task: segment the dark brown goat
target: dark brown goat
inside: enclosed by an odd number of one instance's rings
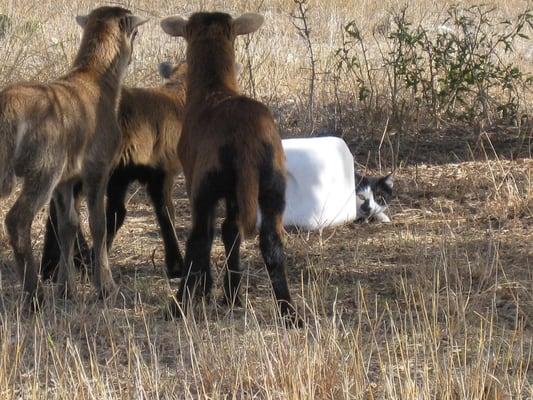
[[[161,24],[164,31],[173,36],[182,36],[187,40],[188,88],[182,135],[179,145],[179,155],[183,167],[188,195],[191,203],[193,226],[187,242],[185,262],[187,273],[171,306],[171,312],[175,317],[180,314],[179,303],[184,312],[193,294],[206,295],[211,291],[212,279],[209,265],[214,229],[215,208],[220,198],[226,201],[226,218],[222,227],[222,235],[228,262],[224,285],[225,300],[230,304],[240,304],[239,291],[241,276],[239,254],[241,236],[249,236],[255,231],[258,205],[263,217],[260,229],[260,248],[271,279],[275,295],[282,315],[294,323],[299,323],[292,305],[285,272],[282,238],[282,216],[285,204],[285,185],[286,177],[285,160],[280,137],[272,115],[266,106],[240,94],[236,80],[234,41],[236,36],[256,31],[263,24],[263,17],[256,14],[246,14],[236,19],[225,13],[195,13],[188,21],[178,17],[165,18]]]
[[[78,216],[74,206],[73,187],[81,180],[88,197],[89,220],[95,251],[95,284],[100,294],[104,296],[117,290],[109,268],[105,244],[106,236],[104,195],[111,166],[115,163],[120,141],[120,133],[116,119],[119,91],[123,76],[132,56],[133,41],[137,33],[137,27],[146,21],[119,7],[99,7],[86,16],[78,17],[77,21],[84,29],[81,45],[72,67],[66,75],[49,84],[29,83],[13,84],[0,92],[0,195],[10,195],[16,177],[23,179],[22,191],[6,217],[7,232],[14,251],[18,274],[29,300],[40,300],[39,280],[31,245],[31,226],[36,213],[53,197],[58,213],[58,233],[61,250],[61,260],[59,274],[59,291],[62,296],[75,294],[72,253],[74,239],[78,224]]]
[[[167,274],[169,278],[180,277],[183,270],[183,260],[179,250],[174,227],[175,214],[172,199],[172,187],[176,176],[181,170],[177,152],[181,128],[186,92],[186,75],[187,67],[185,63],[175,67],[168,63],[162,63],[159,68],[160,75],[167,81],[163,86],[152,88],[122,88],[118,119],[122,134],[122,144],[120,160],[111,175],[107,189],[107,242],[109,250],[117,232],[123,224],[126,215],[125,198],[128,186],[136,180],[146,185],[148,193],[154,206],[164,243]],[[53,276],[59,260],[60,252],[56,237],[55,206],[51,203],[45,238],[41,268],[43,279],[48,279]],[[81,230],[78,230],[78,241],[83,249],[87,250]]]

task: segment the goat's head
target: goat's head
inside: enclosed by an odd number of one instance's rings
[[[223,86],[228,89],[238,91],[238,86],[236,78],[238,73],[235,63],[235,56],[234,41],[237,36],[254,32],[262,25],[264,18],[257,14],[246,14],[234,19],[228,14],[216,12],[212,13],[201,12],[193,14],[188,21],[178,16],[165,18],[161,22],[162,29],[171,36],[180,36],[185,38],[187,42],[187,60],[189,68],[188,81],[189,89],[196,88],[187,94],[195,93],[202,98],[203,91],[199,87],[210,89],[217,86]]]
[[[168,34],[172,36],[180,36],[185,38],[189,44],[199,41],[205,41],[216,40],[219,45],[226,43],[233,45],[236,36],[252,33],[259,29],[264,22],[264,18],[260,14],[248,13],[244,14],[237,18],[232,18],[229,14],[217,12],[210,13],[204,12],[192,14],[189,20],[176,16],[166,18],[161,21],[162,29]]]
[[[186,79],[188,68],[187,63],[184,61],[176,65],[170,62],[166,61],[159,64],[158,68],[160,76],[168,82],[180,82]],[[235,69],[237,76],[239,76],[243,68],[241,63],[235,63]]]
[[[99,7],[90,12],[88,15],[80,15],[76,17],[76,21],[83,29],[82,43],[79,50],[84,53],[79,55],[87,61],[91,63],[97,61],[101,63],[108,64],[112,63],[118,65],[119,71],[124,70],[131,61],[133,49],[133,43],[137,35],[139,26],[148,21],[132,14],[129,10],[119,7]]]
[[[186,78],[187,72],[187,62],[182,62],[176,65],[169,62],[162,62],[159,66],[159,73],[162,78],[169,82],[182,81]]]

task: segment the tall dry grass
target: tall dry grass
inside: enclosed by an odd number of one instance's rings
[[[444,133],[431,131],[425,142],[405,141],[389,152],[385,126],[386,118],[363,118],[365,123],[337,119],[331,105],[335,100],[335,86],[331,79],[334,52],[342,43],[342,26],[354,19],[366,36],[405,3],[400,1],[372,1],[327,0],[310,2],[308,17],[317,68],[315,128],[344,131],[362,165],[396,167],[398,197],[392,205],[393,225],[350,225],[318,234],[292,233],[287,236],[288,273],[299,310],[309,322],[303,330],[284,330],[277,322],[270,288],[253,240],[243,246],[246,308],[231,311],[218,307],[214,299],[185,321],[165,322],[162,312],[176,283],[167,283],[162,275],[162,249],[148,200],[134,192],[129,205],[132,212],[110,255],[124,294],[108,304],[100,303],[86,281],[79,299],[73,303],[53,298],[53,287],[46,287],[48,302],[42,313],[29,317],[18,310],[20,287],[11,268],[12,257],[4,233],[0,231],[0,399],[110,399],[255,398],[280,399],[533,399],[533,295],[532,248],[533,194],[531,153],[522,159],[503,157],[517,142],[491,147],[493,133],[482,133],[471,148]],[[241,79],[242,87],[274,108],[284,134],[307,135],[312,125],[303,119],[309,96],[309,59],[306,44],[293,25],[294,1],[278,0],[174,2],[161,0],[120,3],[153,20],[142,28],[127,79],[129,86],[158,84],[157,63],[183,58],[184,43],[164,35],[157,24],[160,17],[206,9],[220,9],[231,12],[258,11],[267,17],[266,25],[250,39],[237,41],[239,61],[245,66]],[[103,3],[86,1],[1,1],[0,12],[9,16],[11,24],[0,41],[0,86],[22,79],[48,80],[65,71],[79,43],[80,31],[72,17]],[[409,14],[413,21],[431,28],[451,3],[422,0],[410,3]],[[174,193],[178,212],[177,230],[183,244],[189,217],[182,181]],[[526,0],[492,2],[501,18],[511,18],[532,4]],[[523,41],[509,57],[525,71],[531,72],[533,53]],[[219,279],[224,264],[223,247],[216,241],[213,259]],[[34,225],[36,253],[42,244],[43,217]],[[530,145],[531,131],[520,138],[521,156]],[[0,217],[4,215],[13,198],[0,202]],[[343,104],[355,121],[360,111]],[[376,49],[370,50],[370,60],[379,61]]]
[[[391,93],[379,86],[386,86],[386,74],[382,70],[384,53],[389,51],[385,41],[395,15],[408,4],[407,16],[414,26],[419,24],[430,32],[437,31],[453,1],[432,2],[423,0],[411,3],[391,0],[380,2],[366,1],[330,0],[324,1],[308,0],[307,17],[316,68],[315,84],[316,120],[311,123],[302,119],[309,102],[310,63],[308,45],[295,28],[297,9],[293,0],[212,1],[177,2],[157,1],[116,2],[153,19],[143,27],[135,51],[135,56],[126,80],[129,85],[151,85],[159,82],[156,65],[161,61],[183,59],[184,41],[169,37],[159,28],[158,19],[173,14],[187,15],[196,10],[223,10],[236,14],[248,11],[258,11],[266,16],[266,25],[250,39],[240,39],[237,43],[239,61],[244,67],[241,79],[243,90],[254,95],[273,107],[285,133],[295,135],[325,128],[353,135],[353,130],[365,129],[367,133],[377,134],[383,131],[386,118],[379,106],[375,111],[379,116],[368,121],[359,114],[365,110],[358,109],[356,91],[352,81],[343,73],[338,81],[334,73],[337,61],[335,54],[346,39],[343,28],[349,21],[354,21],[362,33],[366,48],[369,68],[376,73],[373,84],[378,92],[383,91],[382,103],[391,103]],[[52,2],[24,1],[3,1],[0,6],[1,12],[10,18],[11,25],[6,36],[0,42],[0,83],[5,84],[14,80],[27,79],[50,79],[65,71],[76,50],[81,31],[73,21],[73,14],[86,12],[103,2],[79,1],[73,2],[61,0]],[[512,19],[532,6],[529,0],[513,0],[503,3],[498,1],[488,2],[488,6],[496,8],[490,19]],[[502,54],[527,74],[533,73],[533,54],[530,41],[519,39],[511,55]],[[341,108],[346,108],[344,116],[334,107],[340,94],[342,102]],[[531,100],[531,85],[523,90],[527,99]],[[480,3],[474,0],[462,2],[463,7]],[[363,120],[367,123],[362,126],[352,120]]]

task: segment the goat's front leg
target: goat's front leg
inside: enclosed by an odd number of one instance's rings
[[[56,189],[53,196],[54,205],[57,213],[57,228],[59,245],[61,252],[58,275],[58,292],[60,297],[72,297],[76,294],[75,275],[75,271],[73,258],[73,254],[75,238],[79,223],[78,213],[75,205],[74,182],[66,182],[59,185]]]
[[[57,211],[53,200],[49,204],[49,214],[47,219],[41,262],[41,275],[43,281],[52,280],[57,283],[57,278],[58,266],[60,261],[61,251],[59,244],[58,231]],[[77,243],[74,254],[74,264],[82,269],[88,268],[90,261],[90,250],[86,242],[82,231],[78,224],[77,236],[76,239]],[[74,200],[77,216],[79,213],[81,202],[81,194],[82,190],[81,183],[74,185]]]
[[[108,177],[107,170],[102,173],[97,175],[93,174],[85,179],[83,184],[87,194],[87,203],[89,214],[89,224],[93,242],[95,268],[94,269],[94,285],[102,298],[108,297],[118,289],[113,279],[109,265],[106,240],[107,232],[106,223],[105,194]]]

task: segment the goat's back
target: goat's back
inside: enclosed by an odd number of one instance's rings
[[[179,153],[185,175],[188,194],[193,202],[198,192],[205,183],[207,175],[214,174],[223,182],[217,197],[236,198],[239,211],[239,224],[241,232],[244,236],[248,236],[255,230],[258,199],[262,192],[272,185],[278,185],[279,191],[284,192],[285,160],[280,137],[272,115],[269,109],[261,103],[243,96],[229,95],[212,95],[207,103],[195,107],[190,105],[186,111],[183,131],[179,146]],[[281,179],[282,183],[273,183],[277,179]]]
[[[98,97],[97,91],[82,81],[65,79],[46,84],[32,83],[21,83],[10,85],[0,92],[0,120],[2,135],[2,144],[12,149],[11,157],[16,175],[21,176],[32,171],[57,167],[59,160],[64,163],[64,179],[79,172],[86,147],[99,128],[98,120],[108,120],[113,114],[113,105]]]
[[[237,96],[227,95],[212,99],[196,109],[187,108],[182,137],[179,145],[180,157],[191,170],[185,173],[193,178],[195,170],[202,171],[207,169],[220,167],[220,159],[221,153],[234,153],[235,167],[241,169],[252,168],[256,169],[267,159],[272,161],[272,167],[281,171],[285,171],[283,150],[278,131],[272,115],[269,109],[261,103],[244,96]]]
[[[184,102],[184,95],[164,88],[123,88],[118,116],[123,138],[122,162],[157,167],[163,162],[170,162],[178,164],[177,148],[182,126]]]

